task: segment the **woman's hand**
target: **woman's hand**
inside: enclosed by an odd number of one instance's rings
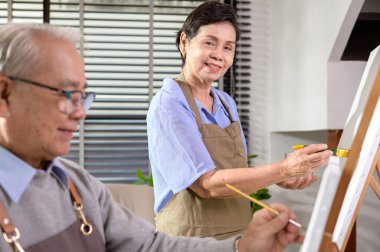
[[[288,189],[302,189],[308,186],[318,180],[319,176],[315,175],[312,173],[313,174],[306,175],[301,177],[293,178],[277,183],[277,185],[283,188]]]
[[[305,176],[306,181],[301,180],[288,183],[288,184],[299,184],[299,186],[309,183],[309,184],[313,182],[314,177],[310,176],[316,169],[327,164],[331,155],[333,151],[327,150],[327,144],[313,144],[304,148],[296,150],[289,154],[285,160],[283,160],[280,166],[280,173],[285,178],[284,182],[290,178],[299,178]]]
[[[303,243],[303,237],[299,235],[299,231],[297,227],[289,223],[289,219],[296,220],[296,216],[285,205],[279,204],[272,204],[270,205],[281,213],[277,216],[265,209],[260,210],[255,213],[251,222],[239,243],[239,251],[242,252],[254,251],[267,252],[273,252],[282,251],[291,243]]]

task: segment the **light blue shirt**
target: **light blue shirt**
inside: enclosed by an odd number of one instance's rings
[[[56,157],[46,170],[35,169],[25,162],[6,149],[0,146],[0,158],[1,162],[0,167],[0,185],[1,187],[12,201],[12,202],[17,203],[35,175],[38,174],[52,173],[60,182],[64,186],[68,189],[68,176],[66,172],[61,168],[62,166],[60,162]]]
[[[191,110],[181,89],[174,79],[166,78],[162,88],[155,96],[151,102],[147,116],[147,124],[149,155],[154,182],[155,203],[154,210],[157,214],[175,194],[187,188],[202,175],[215,168],[215,166],[204,144],[195,119],[195,115]],[[228,94],[212,87],[211,92],[214,99],[213,113],[208,112],[207,110],[200,102],[195,99],[200,115],[203,124],[215,124],[222,128],[228,127],[231,123],[227,112],[223,106],[217,94],[218,93],[229,108],[231,112],[233,119],[240,122],[235,102]],[[241,128],[241,135],[243,142],[246,155],[247,149],[244,135]]]

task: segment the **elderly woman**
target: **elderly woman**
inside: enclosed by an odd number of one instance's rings
[[[176,42],[183,61],[182,73],[175,79],[165,78],[162,88],[154,98],[150,106],[147,118],[148,130],[149,152],[154,181],[156,222],[157,229],[173,235],[196,236],[211,236],[221,239],[241,233],[247,226],[252,216],[249,200],[242,198],[225,186],[226,182],[248,193],[252,193],[259,189],[276,183],[283,187],[295,189],[305,187],[318,179],[312,172],[327,163],[331,153],[325,144],[315,144],[291,153],[287,159],[276,163],[254,168],[247,168],[247,150],[235,103],[229,95],[212,87],[212,82],[221,78],[233,63],[239,31],[235,13],[231,6],[214,1],[206,1],[190,13],[178,34]]]

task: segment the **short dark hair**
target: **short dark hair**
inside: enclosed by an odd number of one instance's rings
[[[218,1],[205,1],[190,13],[186,19],[182,27],[178,32],[176,38],[176,45],[178,50],[180,51],[180,37],[182,32],[184,32],[189,40],[196,36],[201,26],[207,25],[220,22],[227,21],[231,23],[235,30],[236,34],[236,39],[237,41],[240,35],[240,30],[237,23],[237,16],[235,11],[231,5],[222,3]],[[184,58],[182,54],[181,57],[184,65]]]

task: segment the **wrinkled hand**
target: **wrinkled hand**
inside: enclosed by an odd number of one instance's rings
[[[327,144],[313,144],[304,148],[294,151],[288,155],[286,159],[281,162],[280,168],[280,172],[284,179],[295,178],[305,176],[307,177],[315,171],[318,168],[327,164],[331,155],[333,151],[327,150]],[[311,180],[314,178],[308,178]]]
[[[293,178],[277,183],[277,185],[283,188],[288,189],[302,189],[308,186],[313,183],[320,178],[319,177],[319,176],[313,174],[309,174],[301,177]]]
[[[275,203],[270,205],[281,213],[277,216],[265,209],[260,210],[255,213],[251,222],[239,243],[239,251],[242,252],[258,251],[263,252],[273,252],[282,251],[291,243],[303,243],[303,236],[300,236],[298,228],[288,222],[289,218],[297,220],[295,215],[284,205]]]

